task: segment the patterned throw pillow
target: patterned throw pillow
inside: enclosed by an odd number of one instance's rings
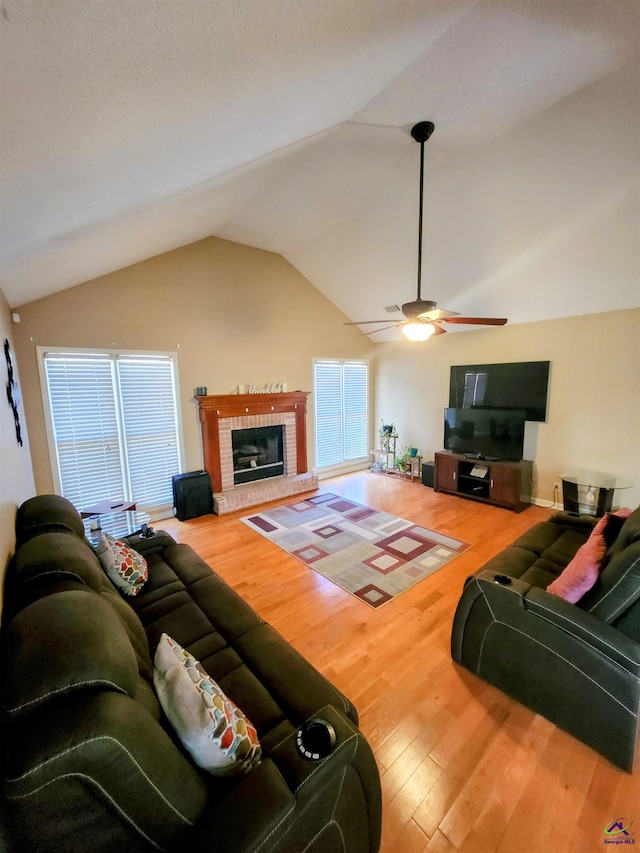
[[[136,596],[148,579],[148,572],[147,563],[144,557],[123,542],[103,532],[97,545],[96,552],[106,573],[115,586],[128,596]]]
[[[256,730],[243,713],[226,695],[195,658],[167,635],[163,633],[158,644],[154,661],[154,684],[163,709],[179,738],[198,766],[215,775],[236,775],[245,773],[260,763],[261,751]]]

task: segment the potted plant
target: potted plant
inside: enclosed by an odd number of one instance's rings
[[[397,438],[394,425],[382,422],[379,430],[380,442],[380,448],[385,451],[395,450],[395,441]]]
[[[409,459],[414,458],[418,455],[418,449],[411,446],[405,448],[401,455],[397,456],[394,461],[394,466],[398,471],[403,472],[409,470],[408,465]]]
[[[393,464],[395,469],[403,473],[406,469],[406,461],[408,456],[405,452],[401,455],[395,457]]]

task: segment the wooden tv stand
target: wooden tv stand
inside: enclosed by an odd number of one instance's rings
[[[471,458],[448,451],[435,452],[434,479],[434,490],[446,492],[478,501],[508,508],[518,512],[526,508],[531,502],[532,478],[532,462],[527,460],[517,462],[495,461],[485,459]]]

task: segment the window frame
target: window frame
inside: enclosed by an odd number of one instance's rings
[[[56,346],[37,346],[36,351],[49,463],[55,493],[62,495],[62,486],[58,462],[58,455],[49,397],[49,390],[45,360],[46,355],[99,357],[103,356],[109,360],[112,374],[117,373],[116,360],[120,357],[169,359],[172,363],[173,384],[175,399],[176,445],[179,473],[183,472],[185,468],[184,436],[177,351],[166,351]],[[122,446],[123,432],[123,408],[121,396],[117,394],[115,402],[116,417],[118,422],[119,440],[119,451],[121,455],[121,464],[128,464],[126,443]],[[154,520],[167,516],[167,512],[172,513],[173,502],[169,502],[144,508]],[[122,477],[125,484],[129,481],[129,473]],[[126,494],[124,499],[131,499]]]
[[[369,358],[343,358],[315,357],[312,366],[314,405],[313,419],[314,425],[314,442],[315,470],[328,477],[335,472],[344,472],[352,470],[361,470],[369,465],[369,454],[371,427],[371,362]],[[341,412],[340,416],[342,428],[342,461],[321,466],[318,461],[318,413],[317,409],[318,399],[316,376],[316,372],[318,364],[332,364],[341,366]],[[344,367],[349,364],[365,366],[366,372],[366,390],[365,394],[366,408],[364,439],[366,448],[363,455],[354,459],[344,460],[344,428],[345,424],[344,405]]]

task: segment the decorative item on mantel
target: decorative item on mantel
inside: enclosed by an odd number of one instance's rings
[[[271,393],[286,393],[288,389],[287,383],[268,383],[263,386],[259,386],[252,384],[237,385],[235,390],[230,391],[233,394],[248,394]]]

